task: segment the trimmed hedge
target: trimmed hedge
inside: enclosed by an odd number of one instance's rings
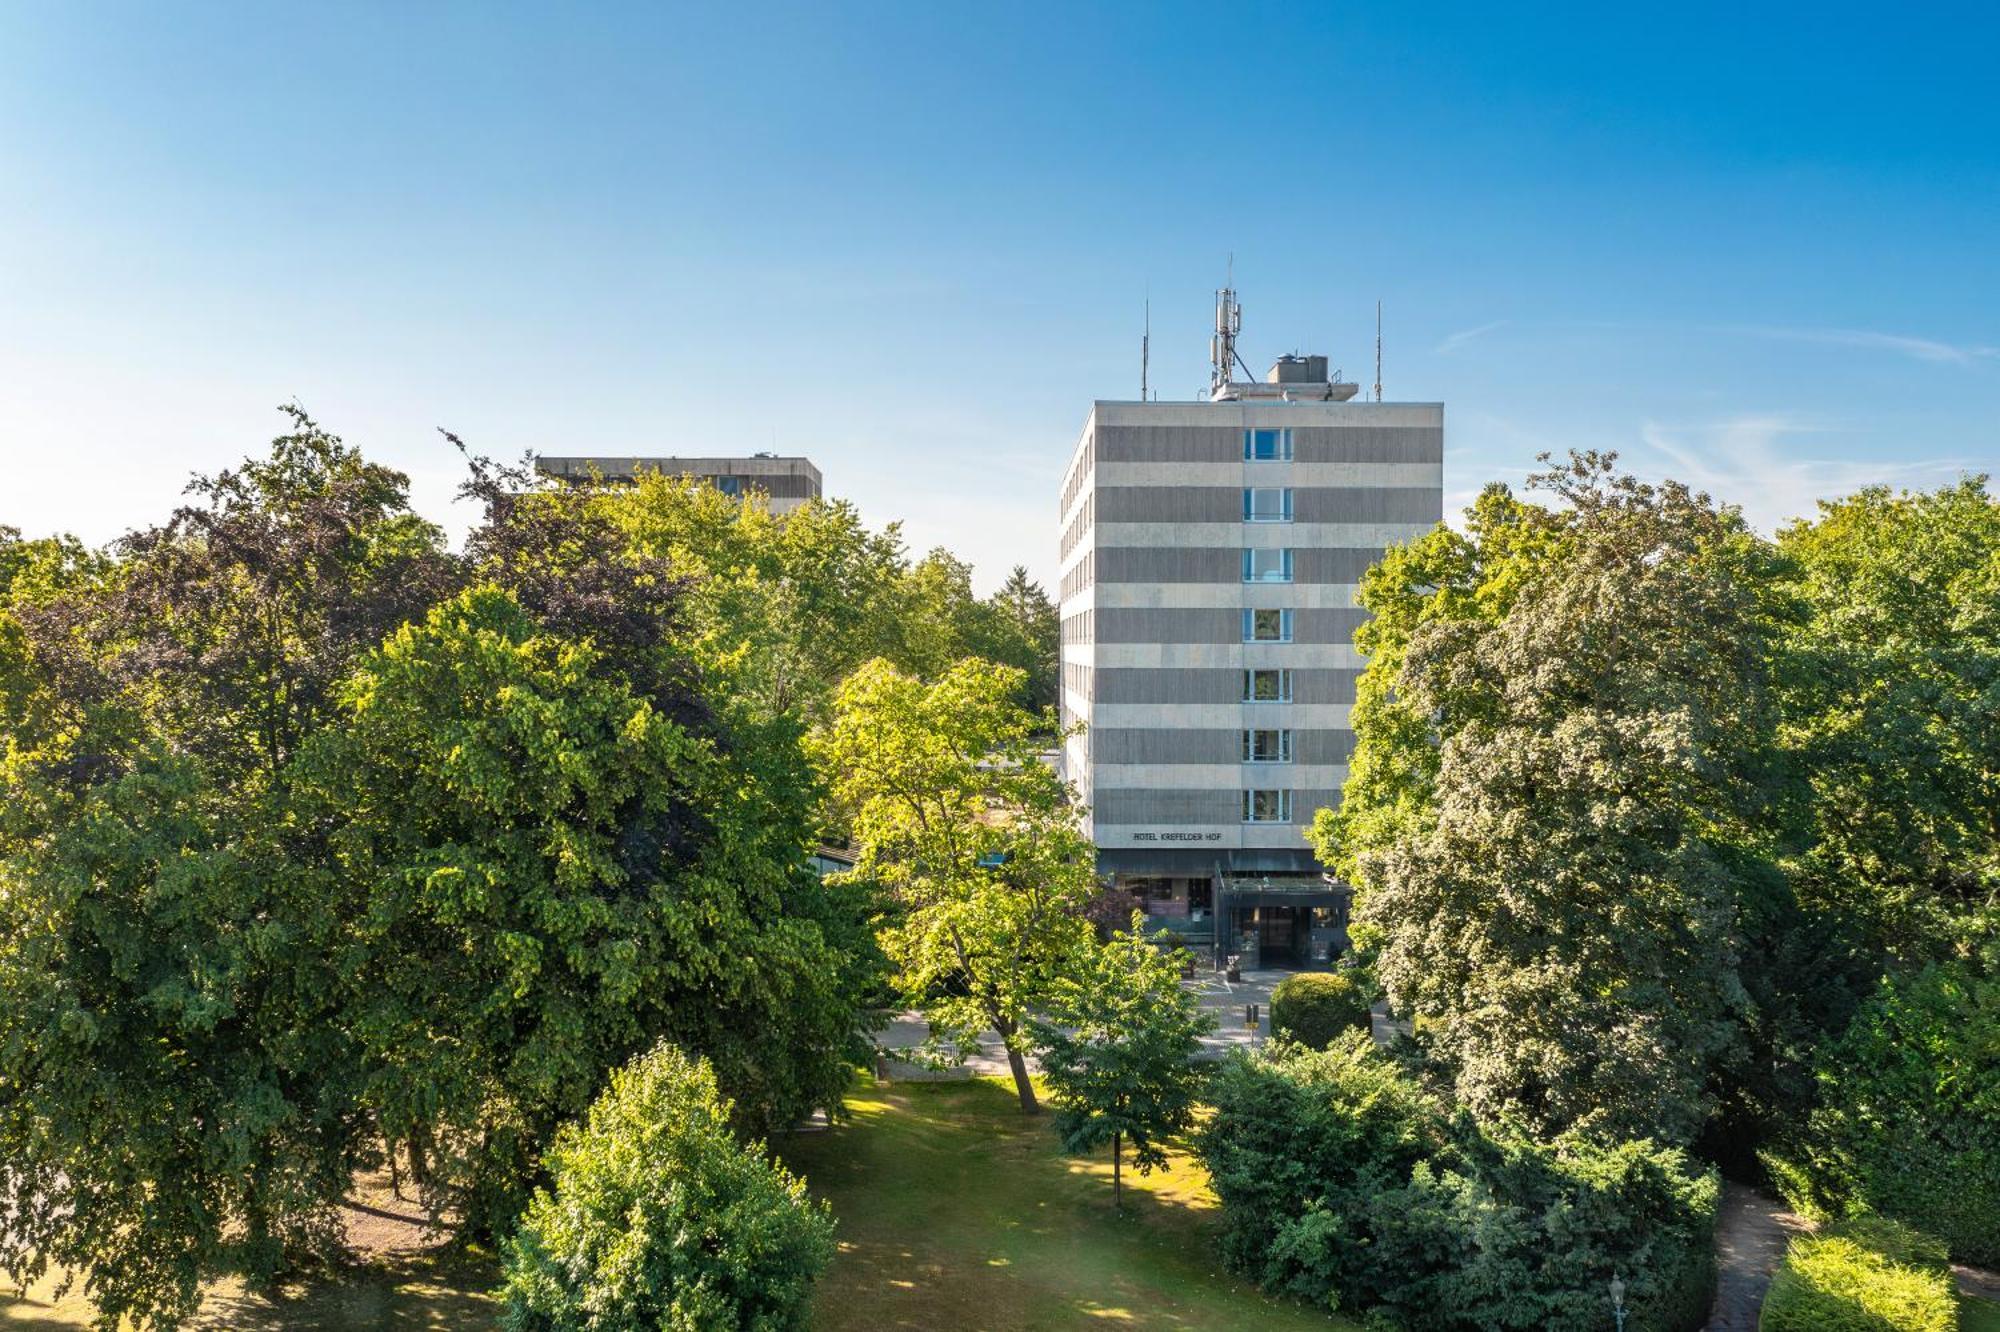
[[[1765,1162],[1793,1207],[1821,1219],[1868,1213],[1892,1217],[1942,1240],[1957,1259],[1981,1265],[2000,1265],[2000,983],[1963,964],[1943,964],[1887,981],[1821,1057],[1817,1069],[1821,1103],[1788,1149],[1770,1153]]]
[[[1765,1301],[1759,1323],[1760,1332],[1954,1332],[1959,1326],[1959,1307],[1944,1245],[1895,1222],[1872,1218],[1859,1218],[1792,1240]]]
[[[1361,987],[1348,975],[1324,972],[1301,972],[1287,977],[1273,991],[1270,1003],[1271,1031],[1315,1049],[1324,1049],[1342,1032],[1356,1028],[1370,1030],[1370,1004]]]
[[[1609,1279],[1625,1279],[1629,1332],[1688,1332],[1703,1325],[1714,1286],[1713,1236],[1720,1181],[1681,1152],[1647,1140],[1607,1145],[1568,1136],[1546,1144],[1511,1128],[1483,1130],[1427,1093],[1363,1033],[1352,1031],[1321,1052],[1286,1046],[1226,1063],[1213,1086],[1216,1111],[1198,1142],[1222,1208],[1224,1260],[1271,1291],[1410,1328],[1598,1329],[1609,1325]]]

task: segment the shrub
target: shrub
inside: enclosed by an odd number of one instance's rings
[[[1943,1245],[1897,1223],[1862,1217],[1792,1241],[1765,1300],[1759,1324],[1761,1332],[1952,1332],[1959,1327],[1957,1298]]]
[[[1875,1213],[1895,1218],[1943,1240],[1955,1258],[1978,1264],[2000,1264],[2000,1061],[2000,983],[1961,965],[1934,965],[1910,977],[1887,980],[1817,1063],[1821,1101],[1794,1147],[1768,1163],[1795,1208],[1820,1217]]]
[[[506,1255],[504,1324],[514,1332],[635,1332],[645,1329],[701,1330],[727,1328],[784,1329],[805,1326],[812,1283],[833,1254],[833,1223],[828,1207],[808,1202],[803,1182],[767,1157],[761,1144],[746,1146],[728,1128],[731,1104],[720,1095],[709,1065],[665,1044],[612,1074],[610,1086],[589,1109],[587,1122],[563,1129],[549,1155],[554,1189],[537,1192]]]
[[[1481,1130],[1463,1115],[1455,1117],[1360,1032],[1349,1032],[1321,1053],[1292,1047],[1227,1063],[1214,1085],[1216,1109],[1198,1144],[1223,1207],[1224,1260],[1271,1290],[1412,1327],[1595,1328],[1605,1325],[1611,1276],[1625,1279],[1630,1329],[1693,1329],[1703,1323],[1713,1286],[1712,1246],[1719,1182],[1679,1151],[1646,1140],[1605,1146],[1572,1135],[1546,1144],[1515,1128]]]
[[[1370,1004],[1364,991],[1351,977],[1339,973],[1303,972],[1286,977],[1273,991],[1270,1004],[1272,1031],[1315,1049],[1324,1049],[1342,1032],[1352,1028],[1370,1029]]]

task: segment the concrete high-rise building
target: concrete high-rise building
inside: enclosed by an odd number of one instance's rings
[[[752,489],[768,495],[771,512],[781,514],[797,508],[808,500],[822,497],[822,475],[816,466],[805,457],[761,453],[746,457],[689,458],[656,456],[598,457],[538,457],[536,469],[549,476],[580,479],[595,475],[612,482],[632,482],[639,473],[648,471],[694,477],[729,494],[739,496]]]
[[[1389,544],[1429,531],[1442,517],[1442,404],[1351,401],[1357,387],[1328,378],[1324,357],[1282,357],[1262,383],[1236,379],[1234,294],[1220,293],[1215,381],[1206,402],[1096,401],[1064,477],[1061,504],[1062,713],[1086,729],[1066,743],[1063,768],[1085,802],[1100,869],[1197,944],[1256,960],[1321,961],[1344,940],[1346,890],[1329,880],[1303,837],[1316,809],[1337,803],[1354,743],[1349,717],[1361,661],[1353,645],[1358,580]]]

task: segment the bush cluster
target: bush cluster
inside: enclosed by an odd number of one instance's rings
[[[1411,1328],[1593,1329],[1608,1325],[1610,1279],[1623,1278],[1632,1332],[1700,1327],[1713,1289],[1712,1241],[1720,1183],[1681,1152],[1646,1140],[1605,1145],[1569,1135],[1545,1143],[1510,1127],[1480,1128],[1430,1095],[1361,1033],[1348,1033],[1323,1052],[1286,1045],[1226,1064],[1213,1087],[1216,1110],[1199,1145],[1222,1206],[1225,1261],[1272,1291]]]
[[[751,1328],[772,1332],[806,1325],[813,1280],[833,1257],[833,1220],[826,1205],[809,1202],[803,1182],[766,1156],[761,1144],[746,1148],[729,1128],[730,1103],[720,1095],[710,1065],[664,1044],[617,1072],[584,1121],[561,1130],[550,1156],[554,1190],[537,1192],[507,1253],[503,1323],[512,1332],[625,1332],[665,1329]]]
[[[1761,1310],[1760,1332],[1952,1332],[1959,1327],[1958,1305],[1944,1245],[1895,1222],[1873,1218],[1857,1218],[1793,1240]]]
[[[1290,975],[1273,990],[1270,1005],[1272,1032],[1314,1049],[1325,1049],[1340,1033],[1353,1029],[1368,1030],[1370,1026],[1370,1005],[1364,989],[1349,975],[1324,972],[1303,972]]]
[[[2000,1263],[2000,1059],[2000,981],[1984,978],[1967,965],[1935,965],[1909,978],[1888,980],[1820,1059],[1817,1071],[1821,1101],[1793,1148],[1767,1162],[1792,1204],[1809,1215],[1825,1217],[1870,1213],[1893,1217],[1941,1239],[1960,1260],[1985,1265]]]

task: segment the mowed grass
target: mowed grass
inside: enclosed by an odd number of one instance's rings
[[[1356,1325],[1296,1303],[1271,1300],[1221,1268],[1214,1255],[1215,1202],[1199,1162],[1176,1150],[1169,1170],[1140,1177],[1127,1164],[1124,1214],[1113,1212],[1109,1157],[1080,1160],[1062,1154],[1046,1115],[1023,1117],[1009,1083],[980,1081],[869,1085],[849,1099],[850,1122],[782,1143],[781,1154],[835,1208],[839,1253],[819,1285],[813,1324],[818,1329],[978,1329],[995,1332],[1011,1329],[1351,1329]],[[213,1329],[488,1329],[497,1324],[495,1263],[441,1252],[389,1253],[330,1278],[266,1296],[227,1283],[210,1291],[194,1327]],[[0,1332],[86,1328],[93,1312],[79,1290],[57,1302],[45,1281],[21,1297],[0,1291]]]
[[[1356,1325],[1297,1303],[1269,1300],[1247,1283],[1222,1269],[1214,1253],[1215,1201],[1199,1163],[1177,1150],[1168,1171],[1138,1177],[1127,1161],[1124,1214],[1113,1212],[1109,1154],[1086,1160],[1064,1156],[1045,1115],[1023,1116],[1009,1084],[985,1079],[966,1082],[902,1083],[862,1091],[849,1099],[851,1123],[784,1143],[781,1154],[835,1210],[839,1254],[820,1282],[813,1325],[821,1330],[1142,1328],[1149,1329],[1342,1329]]]

